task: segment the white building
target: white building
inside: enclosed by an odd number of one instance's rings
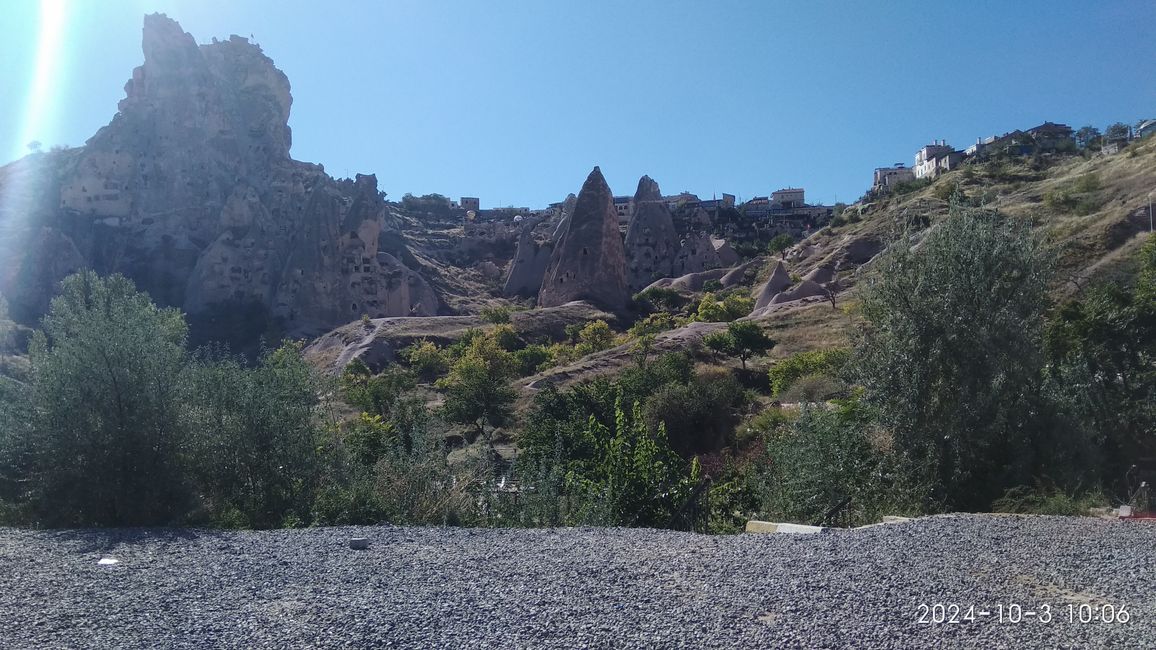
[[[931,144],[924,146],[915,155],[914,175],[916,179],[929,178],[934,178],[941,173],[956,168],[963,158],[963,152],[958,152],[943,140],[937,140]]]
[[[876,168],[874,172],[872,190],[875,191],[888,191],[898,184],[915,180],[915,175],[913,170],[900,163],[897,163],[891,167]]]

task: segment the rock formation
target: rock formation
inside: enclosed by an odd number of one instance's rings
[[[719,268],[700,272],[687,274],[674,278],[663,278],[647,286],[645,289],[656,288],[668,288],[677,290],[692,291],[698,291],[702,290],[706,282],[712,280],[719,280],[727,274],[728,269]]]
[[[586,180],[576,200],[573,213],[568,217],[565,230],[556,244],[544,278],[538,301],[540,306],[557,306],[573,300],[588,300],[601,307],[612,310],[624,307],[630,295],[626,281],[624,248],[613,203],[613,197],[599,168],[595,167]]]
[[[802,279],[812,281],[820,285],[825,285],[831,282],[835,276],[835,270],[833,265],[828,263],[818,266],[806,275]]]
[[[748,262],[734,267],[721,277],[720,282],[723,287],[726,288],[742,284],[748,281],[747,273],[753,273],[765,263],[765,258],[759,257]]]
[[[730,267],[738,263],[740,258],[737,252],[730,246],[729,242],[724,239],[716,239],[712,237],[711,243],[720,262],[724,266]]]
[[[634,212],[625,239],[625,252],[627,263],[627,281],[631,291],[638,291],[656,280],[670,275],[674,258],[679,248],[679,238],[674,226],[671,214],[662,196],[657,183],[648,176],[644,176],[640,179],[634,199]]]
[[[791,286],[792,282],[781,260],[776,265],[772,273],[768,279],[760,288],[755,297],[755,304],[754,309],[757,310],[769,305],[776,296]]]
[[[144,64],[134,70],[116,116],[81,148],[30,156],[10,166],[20,168],[0,175],[0,263],[0,288],[20,316],[31,321],[44,311],[58,281],[65,273],[84,266],[102,273],[122,272],[160,304],[183,307],[189,314],[255,303],[295,334],[318,331],[359,317],[437,313],[439,300],[425,280],[393,255],[379,253],[378,238],[386,224],[387,210],[374,175],[334,181],[320,166],[291,160],[288,119],[292,101],[288,79],[258,47],[239,37],[200,46],[176,22],[156,13],[145,18],[143,33]],[[37,181],[52,205],[20,200],[19,170],[37,169],[43,174]]]
[[[720,259],[710,236],[704,232],[688,233],[685,239],[683,240],[672,264],[671,275],[678,276],[719,268],[725,266]]]
[[[772,298],[769,304],[774,305],[797,301],[805,298],[820,297],[827,297],[827,291],[816,282],[809,280],[803,280],[799,285],[780,292]]]
[[[537,296],[542,286],[543,277],[550,262],[553,245],[549,242],[539,244],[533,237],[533,231],[537,221],[524,223],[520,233],[515,254],[504,284],[504,294],[508,296]]]

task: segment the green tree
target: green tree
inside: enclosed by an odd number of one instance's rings
[[[907,470],[922,477],[933,488],[931,496],[944,507],[985,508],[1008,487],[1029,483],[1042,442],[1035,439],[1032,424],[1038,405],[1043,314],[1047,306],[1048,258],[1026,224],[991,212],[952,206],[950,216],[927,233],[918,249],[904,235],[879,260],[861,291],[865,327],[857,346],[856,378],[867,390],[865,398],[894,437],[894,448],[905,456]]]
[[[599,319],[587,323],[578,333],[578,347],[580,355],[584,355],[608,349],[614,345],[614,333],[606,321]]]
[[[239,359],[217,351],[202,351],[189,369],[186,422],[194,433],[191,443],[195,473],[210,510],[221,522],[236,526],[267,528],[308,521],[319,476],[316,448],[320,441],[316,423],[319,414],[318,383],[313,371],[301,354],[301,343],[288,343],[263,355],[257,367],[248,367]]]
[[[1075,132],[1076,141],[1081,148],[1087,148],[1096,144],[1101,136],[1101,132],[1097,128],[1087,125],[1082,127]]]
[[[88,270],[65,278],[31,344],[31,357],[29,479],[40,521],[52,525],[153,525],[174,522],[191,502],[181,454],[188,436],[176,416],[182,405],[181,379],[187,328],[179,310],[158,308],[126,278],[118,274],[103,278]]]
[[[1130,133],[1130,127],[1126,124],[1121,122],[1117,122],[1110,125],[1105,131],[1105,137],[1109,140],[1122,140],[1127,139]]]
[[[474,339],[463,355],[455,362],[447,376],[437,383],[447,391],[443,411],[447,419],[453,422],[474,425],[478,436],[485,434],[485,424],[494,427],[503,425],[511,414],[515,393],[508,383],[517,373],[518,363],[510,353],[500,348],[492,338],[483,336]]]
[[[713,333],[704,337],[704,343],[711,349],[719,353],[739,358],[742,364],[742,369],[746,369],[746,361],[752,357],[764,354],[774,346],[775,342],[767,336],[756,323],[749,321],[733,321],[728,324],[727,330]]]
[[[768,251],[774,254],[778,254],[781,258],[785,259],[785,254],[786,250],[795,243],[794,237],[787,233],[780,233],[770,240],[768,247]]]

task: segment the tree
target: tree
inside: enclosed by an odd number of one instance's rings
[[[1087,124],[1076,131],[1075,136],[1077,142],[1081,148],[1087,148],[1093,145],[1101,136],[1101,132],[1096,128]]]
[[[785,259],[785,252],[789,247],[795,243],[794,237],[787,233],[780,233],[771,240],[768,245],[768,249],[770,252],[779,254],[781,258]]]
[[[189,499],[181,453],[188,436],[176,416],[182,406],[181,377],[187,328],[179,310],[158,308],[126,278],[118,274],[103,278],[88,270],[65,278],[43,321],[43,330],[34,335],[30,353],[31,448],[30,477],[35,503],[43,522],[55,525],[140,525],[169,523],[185,512]]]
[[[268,528],[308,521],[319,476],[319,460],[315,451],[320,439],[314,422],[319,410],[318,385],[313,371],[301,354],[301,343],[287,343],[275,350],[265,352],[256,367],[247,367],[243,360],[218,350],[202,351],[188,369],[185,418],[192,433],[193,473],[212,513],[225,525]],[[362,394],[367,406],[378,406],[374,389],[368,387]]]
[[[578,347],[580,355],[584,355],[608,349],[614,345],[614,334],[606,321],[599,319],[587,323],[578,333]]]
[[[855,376],[865,388],[867,405],[876,410],[883,426],[893,437],[893,447],[903,454],[907,470],[929,486],[931,498],[943,507],[985,508],[1008,487],[1030,483],[1044,440],[1037,440],[1032,425],[1037,410],[1041,367],[1041,334],[1050,268],[1047,255],[1031,233],[1029,224],[991,212],[952,205],[948,218],[927,232],[919,248],[912,248],[909,235],[901,236],[878,261],[869,279],[860,286],[865,327],[858,343]]]
[[[746,369],[745,362],[751,357],[763,354],[774,346],[775,342],[767,336],[756,323],[749,321],[733,321],[728,324],[727,330],[713,333],[704,337],[704,342],[708,347],[717,352],[740,359],[744,371]]]
[[[1130,134],[1130,129],[1127,124],[1120,122],[1116,122],[1108,127],[1105,132],[1105,136],[1109,141],[1118,140],[1127,140]]]
[[[504,424],[511,414],[515,393],[508,383],[516,373],[518,364],[510,353],[500,348],[491,337],[476,337],[462,356],[453,364],[448,375],[437,383],[447,391],[443,411],[448,420],[464,424],[472,424],[476,429],[476,437],[485,434],[485,424],[495,427]]]

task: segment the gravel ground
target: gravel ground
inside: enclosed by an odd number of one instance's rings
[[[0,529],[0,642],[4,647],[185,648],[228,647],[657,647],[1018,648],[1091,647],[1156,648],[1156,522],[1126,522],[1050,517],[942,516],[907,523],[808,535],[711,536],[637,529],[490,530],[374,527],[245,532],[163,529],[44,531]],[[1068,603],[1089,605],[1087,612],[1102,618],[1107,605],[1128,610],[1128,623],[1069,622]],[[922,603],[960,606],[960,623],[918,623]],[[1013,603],[1038,614],[1017,623],[996,620],[1000,604],[1010,619]],[[347,539],[365,535],[373,543],[367,551],[349,550]],[[971,606],[992,616],[962,621]],[[117,558],[117,565],[98,565],[100,558]],[[1039,621],[1047,604],[1053,620]]]

